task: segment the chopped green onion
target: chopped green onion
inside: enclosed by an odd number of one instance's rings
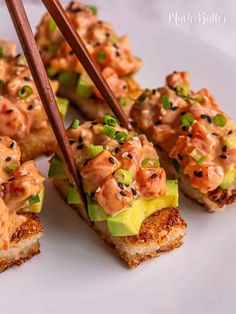
[[[161,99],[162,104],[164,109],[168,110],[171,109],[171,102],[169,100],[169,96],[167,95],[163,95]]]
[[[91,144],[88,149],[89,149],[89,154],[90,152],[91,157],[94,157],[103,151],[104,149],[102,145],[95,145]]]
[[[187,95],[177,88],[175,90],[177,95],[182,98],[188,101],[190,101],[202,103],[203,101],[203,99],[201,98],[194,98],[188,95]]]
[[[226,117],[222,114],[218,114],[213,117],[213,122],[216,126],[220,127],[224,127],[226,125],[227,121]]]
[[[116,126],[117,125],[117,121],[115,117],[109,115],[105,115],[103,119],[103,123],[106,125],[112,126]]]
[[[117,132],[115,135],[116,140],[121,144],[122,144],[130,139],[130,138],[129,134],[128,134],[124,132]]]
[[[1,59],[4,55],[3,47],[1,45],[0,47],[0,57]]]
[[[197,165],[201,166],[205,159],[205,156],[200,157],[197,161]]]
[[[100,51],[98,54],[98,61],[103,63],[103,61],[104,63],[106,59],[106,55],[104,51]]]
[[[78,74],[73,72],[67,71],[63,72],[61,72],[58,77],[58,80],[61,85],[73,85],[77,82],[78,76]]]
[[[26,66],[27,64],[27,62],[25,56],[22,54],[18,56],[17,61],[18,66]]]
[[[52,19],[51,18],[48,25],[48,29],[50,32],[54,32],[55,31],[57,27],[56,22]]]
[[[146,90],[136,99],[136,103],[141,103],[145,101],[148,96],[148,90]]]
[[[5,81],[1,79],[0,80],[0,88],[3,88],[4,87]]]
[[[172,162],[174,167],[178,174],[179,173],[183,170],[183,167],[177,160],[173,159]]]
[[[93,91],[91,85],[85,80],[81,78],[83,77],[80,77],[77,84],[76,90],[76,94],[80,97],[85,98],[89,98],[93,93]]]
[[[48,45],[48,50],[53,53],[54,53],[58,50],[59,46],[59,45],[55,43],[52,43]]]
[[[79,119],[75,119],[70,126],[70,128],[76,129],[77,127],[78,129],[79,123],[80,125],[80,120]]]
[[[30,86],[26,85],[22,87],[18,92],[18,96],[23,99],[25,99],[29,97],[33,92],[33,90]]]
[[[121,107],[125,107],[127,104],[127,98],[126,97],[122,97],[119,102],[119,103]]]
[[[200,158],[205,156],[206,155],[204,151],[200,150],[199,148],[195,148],[195,150],[194,148],[190,154],[194,159],[198,161]]]
[[[121,183],[125,185],[130,185],[132,183],[133,179],[132,178],[132,174],[127,170],[123,169],[119,169],[115,171],[114,176],[117,182]]]
[[[110,35],[109,38],[109,42],[111,42],[113,44],[117,42],[118,40],[117,36],[114,35]]]
[[[11,173],[13,171],[18,168],[18,164],[17,163],[13,163],[9,165],[5,168],[5,170],[7,173]]]
[[[187,127],[190,127],[194,121],[195,120],[192,114],[190,113],[185,113],[185,114],[181,116],[182,124]]]
[[[39,194],[35,194],[37,195],[32,195],[27,198],[27,199],[29,203],[29,205],[33,205],[40,202],[40,198]]]
[[[98,11],[96,7],[95,6],[87,5],[86,4],[86,8],[90,10],[93,15],[97,15],[97,11]]]
[[[189,85],[188,85],[184,83],[183,83],[178,86],[178,90],[181,90],[179,89],[183,90],[183,95],[188,96],[190,91],[190,89]]]
[[[145,158],[142,162],[142,166],[145,168],[158,168],[160,165],[160,163],[158,159],[156,158]]]
[[[46,69],[47,75],[50,77],[52,77],[56,75],[57,74],[57,70],[54,68],[50,67]]]
[[[111,138],[114,138],[116,134],[116,130],[110,126],[106,125],[105,125],[103,129],[103,133]]]

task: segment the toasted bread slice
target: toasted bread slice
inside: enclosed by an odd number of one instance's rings
[[[41,238],[43,234],[43,227],[41,223],[39,218],[34,214],[24,214],[27,219],[15,232],[12,236],[10,246],[8,250],[0,250],[0,273],[14,266],[19,266],[40,252],[40,247],[39,238]]]
[[[20,147],[21,151],[21,157],[22,161],[26,161],[29,160],[34,159],[38,156],[43,154],[48,155],[52,154],[55,150],[57,144],[56,139],[52,130],[51,127],[47,126],[49,127],[38,130],[35,130],[31,131],[28,137],[22,140],[18,140],[17,142]]]
[[[206,208],[209,212],[213,212],[222,211],[226,206],[235,202],[236,200],[236,189],[233,185],[230,189],[223,189],[217,188],[216,190],[209,192],[205,194],[201,192],[197,189],[192,187],[188,176],[181,173],[177,173],[176,169],[174,168],[172,159],[170,159],[167,153],[157,147],[156,148],[162,165],[166,172],[169,179],[179,179],[179,186],[181,190],[186,196],[195,201]]]
[[[98,117],[107,114],[112,114],[112,112],[108,105],[103,101],[95,97],[91,98],[82,98],[77,95],[75,91],[77,86],[69,85],[61,85],[59,91],[59,95],[66,98],[70,100],[71,104],[77,107],[86,120],[94,120]],[[131,77],[127,77],[126,81],[129,87],[127,98],[133,99],[137,99],[140,94],[144,91],[140,89],[136,81]],[[130,101],[122,108],[128,116],[131,110],[132,106],[134,102]]]
[[[79,214],[103,239],[103,240],[111,245],[117,254],[130,268],[134,268],[149,258],[158,256],[160,252],[168,251],[178,247],[182,244],[182,239],[185,234],[187,225],[186,224],[180,215],[178,209],[174,208],[168,208],[158,211],[144,221],[141,227],[140,233],[136,236],[114,237],[111,235],[105,222],[99,222],[91,223],[85,211],[78,205],[72,205],[77,210]],[[53,179],[53,183],[64,199],[66,199],[67,193],[67,183],[65,180]]]

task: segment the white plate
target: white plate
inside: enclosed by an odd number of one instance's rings
[[[177,314],[222,313],[235,313],[235,303],[236,275],[235,269],[236,255],[235,249],[236,245],[236,206],[229,206],[225,212],[216,214],[208,214],[185,198],[181,197],[181,209],[184,217],[188,223],[188,230],[184,245],[180,248],[144,263],[135,270],[129,270],[123,266],[109,247],[105,245],[99,237],[82,222],[74,211],[64,204],[57,193],[47,181],[45,206],[42,215],[45,228],[45,235],[42,241],[42,253],[21,267],[10,270],[0,275],[0,312],[4,314],[21,313],[45,314],[52,313],[101,313],[105,314],[136,313],[173,313]],[[236,63],[225,55],[199,41],[194,40],[148,20],[145,14],[141,15],[134,1],[128,1],[126,11],[120,1],[101,1],[96,1],[101,9],[102,16],[113,23],[120,33],[129,33],[135,52],[144,59],[143,67],[138,76],[140,83],[144,86],[154,87],[162,83],[166,74],[176,69],[187,69],[191,74],[193,88],[208,87],[215,94],[218,101],[225,110],[236,118],[235,93]],[[12,25],[4,8],[0,8],[0,38],[16,39]],[[35,26],[44,10],[42,6],[28,5],[31,22]],[[39,158],[38,165],[46,176],[48,164],[46,158]]]

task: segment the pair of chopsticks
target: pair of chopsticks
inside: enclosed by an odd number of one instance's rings
[[[87,209],[87,203],[85,194],[83,190],[81,177],[76,168],[72,152],[58,108],[42,61],[40,56],[26,12],[23,5],[22,0],[5,0],[20,42],[27,61],[36,85],[37,89],[60,148],[69,172],[80,194],[84,209]],[[113,93],[91,58],[87,49],[79,35],[74,29],[64,9],[58,0],[42,0],[45,6],[69,44],[86,71],[113,112],[119,120],[121,125],[129,129],[132,128],[125,114],[118,103]]]

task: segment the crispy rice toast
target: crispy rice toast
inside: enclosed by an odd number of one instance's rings
[[[59,96],[64,97],[70,100],[71,104],[78,108],[80,112],[86,120],[94,120],[98,117],[107,114],[112,114],[112,112],[108,105],[103,101],[95,97],[93,98],[84,98],[78,97],[75,91],[77,86],[69,85],[64,86],[60,86],[59,92]],[[127,98],[133,99],[137,99],[139,95],[144,91],[139,88],[137,82],[133,78],[129,77],[130,78],[126,78],[126,82],[128,83],[129,89]],[[131,110],[133,104],[132,101],[122,108],[128,116]]]
[[[55,150],[57,145],[56,139],[52,130],[51,127],[47,127],[47,128],[36,130],[31,131],[29,135],[26,139],[21,140],[17,140],[18,145],[20,146],[21,152],[21,157],[22,161],[26,161],[29,160],[34,159],[38,156],[43,154],[48,155],[52,154]]]
[[[236,201],[236,188],[233,184],[230,188],[226,189],[217,188],[217,189],[206,194],[202,193],[197,189],[192,187],[189,180],[188,176],[181,173],[177,173],[173,165],[172,161],[169,157],[167,153],[160,149],[161,148],[156,147],[160,160],[162,166],[165,170],[169,179],[178,179],[179,183],[179,186],[181,190],[188,198],[192,199],[198,203],[206,208],[209,212],[213,212],[222,211],[226,206],[231,204]]]
[[[112,237],[105,222],[99,222],[91,223],[88,218],[87,213],[78,205],[72,205],[77,210],[79,214],[103,239],[106,242],[112,246],[118,256],[127,264],[129,268],[135,268],[142,262],[150,258],[158,256],[162,252],[169,251],[180,246],[182,243],[182,239],[185,234],[187,225],[181,217],[177,208],[168,208],[158,211],[144,221],[141,227],[140,233],[136,236],[116,237]],[[67,191],[67,183],[65,180],[53,179],[53,184],[60,193],[64,199],[66,199]]]
[[[12,236],[10,246],[8,250],[0,250],[0,273],[14,266],[19,266],[40,252],[40,247],[39,238],[41,238],[43,234],[43,227],[38,217],[34,214],[24,214],[27,219],[15,232]]]

